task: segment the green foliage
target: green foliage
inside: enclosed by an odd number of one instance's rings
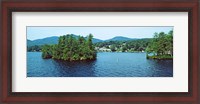
[[[112,44],[110,48],[112,52],[115,52],[116,50],[116,45],[114,43],[113,46]]]
[[[147,59],[172,59],[173,57],[174,56],[168,55],[156,56],[157,55],[153,56],[147,56]]]
[[[89,34],[87,37],[87,41],[84,37],[80,36],[77,38],[73,37],[73,35],[68,35],[60,36],[59,39],[58,44],[52,45],[46,45],[42,47],[42,57],[45,58],[50,58],[62,60],[74,61],[77,60],[89,60],[96,59],[96,53],[94,45],[93,47],[92,38],[93,38],[92,34]]]
[[[44,45],[42,48],[42,58],[46,58],[45,59],[47,58],[51,58],[52,56],[52,46],[50,45]]]
[[[146,49],[147,54],[147,58],[154,58],[152,59],[159,58],[172,58],[173,56],[173,32],[172,30],[167,34],[163,33],[165,32],[156,33],[155,32],[154,37],[152,41],[151,41]],[[153,56],[148,56],[149,53],[153,53]]]

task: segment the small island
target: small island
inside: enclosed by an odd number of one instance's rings
[[[58,44],[50,45],[45,44],[42,48],[42,58],[46,59],[50,58],[54,59],[70,61],[88,60],[95,60],[97,55],[96,55],[97,53],[94,46],[93,45],[92,40],[93,36],[94,35],[90,34],[85,38],[82,36],[78,36],[80,37],[76,38],[71,34],[67,34],[69,35],[60,36],[58,42]]]

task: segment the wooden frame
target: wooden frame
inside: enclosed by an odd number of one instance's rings
[[[2,34],[0,39],[1,43],[1,59],[2,63],[1,68],[1,83],[2,87],[1,91],[2,97],[2,102],[69,102],[90,102],[94,103],[95,102],[122,103],[126,102],[133,103],[155,103],[175,103],[173,104],[181,103],[181,104],[185,102],[190,104],[196,104],[200,103],[198,98],[200,93],[199,92],[198,83],[199,85],[199,74],[198,76],[199,68],[199,56],[198,49],[199,51],[198,34],[198,0],[169,0],[165,2],[165,0],[127,0],[123,1],[123,2],[119,0],[115,1],[110,0],[106,1],[106,0],[101,1],[95,0],[96,1],[88,0],[82,2],[78,0],[68,0],[64,1],[54,2],[50,0],[46,1],[23,1],[3,1],[2,4]],[[60,11],[65,12],[78,11],[101,12],[99,11],[108,12],[114,12],[118,11],[123,12],[129,11],[136,12],[140,11],[141,12],[175,12],[180,11],[189,12],[189,74],[189,92],[185,93],[153,93],[130,93],[110,93],[106,92],[84,93],[81,92],[77,93],[39,93],[35,92],[31,93],[15,93],[11,91],[12,85],[12,49],[12,12],[16,11],[21,12],[25,11],[28,12],[35,12],[33,11],[44,12],[46,11],[51,12],[56,12]]]

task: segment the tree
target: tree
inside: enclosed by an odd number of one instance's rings
[[[117,50],[115,48],[117,47],[115,45],[111,45],[110,48],[112,52],[115,52]]]
[[[172,30],[167,34],[169,34],[167,39],[168,39],[169,42],[168,45],[169,43],[168,48],[170,51],[171,56],[173,56],[173,30]]]
[[[125,46],[122,47],[122,52],[125,52],[127,49],[127,47]]]
[[[42,48],[42,58],[46,59],[47,58],[52,58],[52,50],[50,45],[44,45]]]
[[[87,43],[89,47],[89,49],[93,50],[92,49],[93,47],[92,44],[93,44],[92,41],[93,35],[91,34],[89,34],[88,38]]]

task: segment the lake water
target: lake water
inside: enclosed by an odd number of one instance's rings
[[[73,62],[57,60],[49,59],[42,59],[41,54],[41,52],[27,52],[27,77],[173,77],[173,60],[160,60],[146,59],[146,53],[111,53],[107,52],[101,53],[97,53],[97,59],[94,61],[79,61]]]

